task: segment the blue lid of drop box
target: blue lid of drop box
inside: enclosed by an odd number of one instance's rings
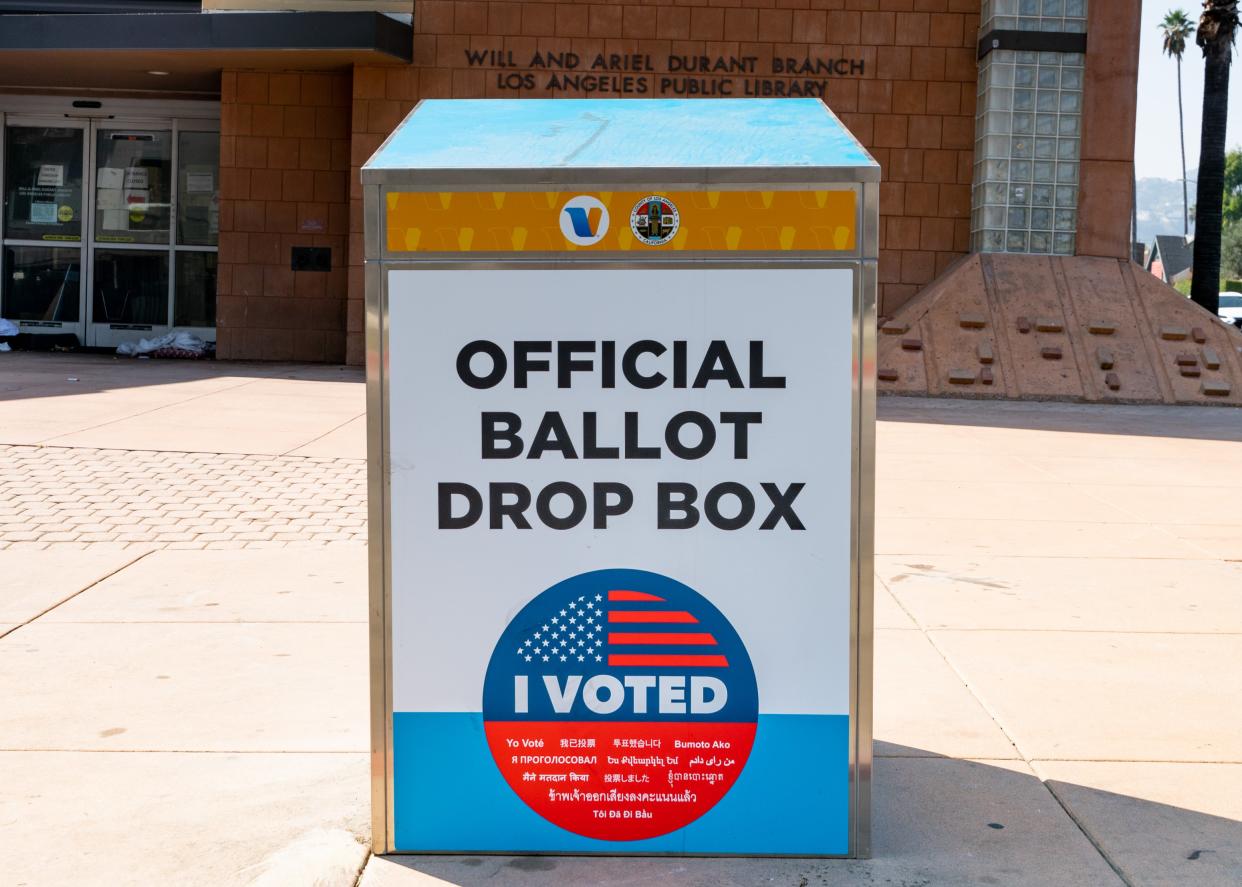
[[[858,170],[860,180],[876,180],[880,168],[850,132],[818,98],[754,99],[570,99],[426,100],[420,103],[368,162],[363,170],[551,170],[602,169],[837,168]],[[384,176],[363,176],[375,182]]]

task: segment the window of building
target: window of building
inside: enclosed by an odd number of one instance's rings
[[[1083,55],[1074,53],[993,50],[981,60],[977,112],[974,181],[972,193],[972,250],[1070,255],[1074,253],[1078,194],[1083,72]]]
[[[982,0],[982,33],[999,37],[979,62],[970,246],[977,251],[1071,255],[1075,252],[1080,156],[1084,59],[1082,52],[1040,51],[1001,47],[1000,32],[1036,31],[1078,35],[1086,32],[1087,0]],[[1082,38],[1049,38],[1079,45]]]
[[[1051,32],[1086,33],[1086,10],[1087,0],[982,0],[981,21],[988,24],[983,30],[1037,30]]]

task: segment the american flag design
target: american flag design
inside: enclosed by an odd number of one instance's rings
[[[654,594],[626,589],[609,589],[606,594],[580,595],[571,599],[527,638],[515,653],[524,663],[604,663],[615,666],[722,668],[729,665],[727,656],[712,650],[719,645],[711,631],[702,631],[697,617],[684,610],[669,609],[666,598]]]
[[[670,833],[705,815],[732,787],[748,759],[758,721],[758,694],[753,668],[743,643],[727,619],[709,600],[681,582],[649,571],[615,569],[587,572],[556,584],[530,601],[511,621],[494,650],[484,682],[483,723],[494,762],[509,785],[534,812],[576,834],[609,840],[632,840]]]

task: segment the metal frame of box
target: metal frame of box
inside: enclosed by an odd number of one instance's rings
[[[806,167],[529,169],[477,170],[363,169],[369,523],[372,845],[375,853],[396,853],[394,832],[392,734],[391,557],[389,478],[388,271],[420,269],[618,268],[823,267],[855,269],[853,346],[850,682],[850,834],[848,858],[870,856],[871,837],[875,359],[879,181],[879,167]],[[421,191],[563,191],[571,193],[619,190],[625,186],[658,191],[795,190],[854,189],[856,193],[856,249],[845,251],[735,252],[672,251],[643,253],[640,261],[633,252],[417,253],[387,250],[386,211],[388,193]]]

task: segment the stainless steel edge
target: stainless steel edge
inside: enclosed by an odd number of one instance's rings
[[[821,104],[821,106],[831,119],[852,135],[849,129],[840,118],[824,100]],[[879,164],[869,150],[860,142],[855,139],[855,144],[878,169]]]
[[[363,240],[365,261],[379,260],[384,256],[384,241],[380,233],[386,218],[386,200],[381,187],[373,185],[363,185],[364,207],[364,225]]]
[[[862,257],[868,259],[878,259],[879,231],[879,218],[880,184],[876,182],[869,182],[862,185],[862,198],[860,202],[861,223],[857,229],[861,235],[859,241]]]
[[[381,264],[385,272],[407,270],[487,270],[612,269],[667,270],[706,268],[753,268],[757,269],[814,267],[821,268],[858,268],[860,262],[856,259],[826,254],[819,259],[786,257],[779,254],[769,260],[728,261],[728,256],[719,257],[710,255],[684,258],[655,265],[647,261],[626,261],[621,259],[593,258],[589,261],[499,259],[490,261],[476,261],[440,258],[424,260],[411,259],[406,257],[387,259]]]
[[[420,262],[426,261],[506,264],[524,262],[535,262],[550,266],[568,263],[577,265],[585,261],[633,262],[636,258],[646,265],[659,265],[663,263],[685,261],[716,261],[750,263],[766,262],[774,257],[814,261],[826,258],[844,261],[858,260],[862,257],[855,251],[799,250],[759,252],[755,251],[714,251],[644,248],[640,250],[612,251],[580,250],[553,252],[542,251],[502,252],[389,252],[385,261]]]
[[[383,541],[387,507],[383,474],[383,455],[386,440],[382,406],[385,381],[381,320],[382,267],[378,261],[369,258],[364,266],[365,318],[365,340],[367,440],[369,632],[371,842],[372,851],[378,853],[386,851],[388,832],[388,792],[387,771],[388,743],[385,726],[387,719],[386,667],[388,636],[385,572],[386,548]],[[364,214],[370,230],[379,215],[379,188],[369,185],[364,190]]]
[[[852,298],[850,426],[851,432],[850,489],[849,584],[848,743],[848,772],[849,792],[848,815],[848,856],[857,856],[858,811],[860,790],[858,756],[858,714],[859,710],[858,689],[859,656],[858,617],[859,604],[858,565],[860,530],[859,525],[860,405],[862,367],[861,362],[861,334],[860,311],[863,284],[858,264],[854,263]]]
[[[802,258],[770,253],[739,260],[728,254],[681,255],[660,263],[594,255],[588,261],[576,253],[537,258],[529,254],[514,254],[488,261],[471,258],[470,254],[422,259],[405,254],[385,257],[379,265],[382,273],[379,305],[385,322],[388,312],[388,276],[392,271],[429,270],[622,269],[648,270],[746,267],[768,269],[813,267],[855,270],[852,397],[853,476],[851,484],[850,642],[849,847],[846,853],[814,856],[787,854],[760,854],[762,858],[846,858],[870,855],[871,727],[871,596],[859,594],[862,574],[871,575],[871,505],[863,496],[874,484],[861,482],[861,474],[870,463],[873,435],[866,435],[869,389],[871,417],[874,413],[874,380],[868,380],[867,367],[874,363],[874,321],[875,263],[819,253],[819,258]],[[391,830],[393,820],[391,642],[385,650],[387,769],[386,778],[388,841],[383,853],[434,855],[546,855],[544,851],[398,850]],[[384,603],[386,639],[391,637],[391,588],[390,525],[384,521]],[[752,857],[757,854],[649,852],[643,855],[715,858]],[[633,856],[623,852],[557,851],[558,856]],[[383,441],[383,492],[386,503],[389,489],[388,440]],[[386,429],[389,412],[389,392],[386,380],[383,386],[383,414]],[[382,354],[387,355],[389,332],[386,322],[380,325]],[[866,635],[858,634],[864,624]]]
[[[368,167],[371,159],[383,151],[404,126],[419,110],[426,100],[421,98],[383,140],[362,165],[360,169],[360,180],[364,187],[368,185],[376,185],[387,184],[384,174],[392,170],[375,170]]]
[[[606,190],[622,185],[640,187],[657,186],[665,190],[686,189],[709,190],[719,186],[776,190],[806,187],[817,182],[838,185],[880,181],[879,166],[861,165],[836,167],[814,166],[767,167],[639,167],[447,169],[418,169],[362,168],[362,184],[381,184],[390,190],[543,190],[588,189],[595,184]]]
[[[383,606],[385,630],[384,689],[385,782],[387,830],[386,839],[386,852],[394,852],[396,845],[396,835],[393,736],[393,678],[392,563],[391,506],[391,470],[389,433],[391,413],[390,373],[389,276],[388,269],[381,265],[380,309],[381,315],[380,333],[382,357],[382,419],[384,430],[381,470],[382,495],[385,509],[382,538],[384,548],[383,569]]]
[[[857,681],[856,776],[855,844],[853,856],[869,859],[871,853],[873,745],[874,593],[874,525],[876,386],[876,330],[878,267],[875,260],[861,262],[861,280],[859,328],[860,332],[859,451],[858,482],[857,599],[856,649]]]

